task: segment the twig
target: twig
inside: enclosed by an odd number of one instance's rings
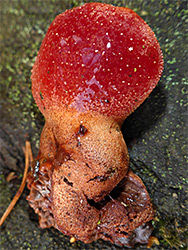
[[[160,244],[158,238],[153,236],[150,236],[149,239],[147,246],[147,248],[151,248],[154,244],[159,245]]]
[[[28,142],[28,150],[30,165],[33,161],[33,156],[31,148],[31,145],[29,141]]]
[[[70,243],[73,243],[77,240],[73,237],[70,238]]]
[[[29,166],[29,161],[30,163],[33,159],[31,148],[30,142],[28,141],[26,141],[25,150],[25,166],[24,173],[23,177],[22,182],[16,194],[6,210],[0,220],[0,225],[1,227],[3,223],[13,208],[20,197],[24,189],[26,182],[27,174]]]
[[[110,199],[114,202],[116,201],[109,195],[108,195]]]

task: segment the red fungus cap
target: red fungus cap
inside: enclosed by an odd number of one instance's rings
[[[70,107],[75,108],[79,111],[90,111],[99,112],[116,118],[120,117],[125,118],[144,101],[149,94],[159,81],[163,68],[163,56],[158,42],[151,28],[136,13],[129,9],[100,3],[89,3],[67,11],[57,16],[49,28],[42,44],[32,71],[32,89],[35,100],[43,115],[51,109]]]

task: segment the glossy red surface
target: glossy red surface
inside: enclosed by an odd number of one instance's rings
[[[33,68],[32,77],[32,88],[34,97],[38,106],[43,114],[51,107],[73,107],[80,111],[90,110],[116,117],[121,116],[125,118],[137,107],[142,103],[156,85],[161,75],[163,68],[163,64],[162,55],[159,44],[154,34],[151,29],[136,13],[129,9],[117,7],[105,4],[91,3],[69,10],[57,16],[49,28],[41,46],[40,50]]]

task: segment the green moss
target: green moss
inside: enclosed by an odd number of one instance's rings
[[[158,219],[157,225],[159,228],[159,234],[162,238],[162,240],[160,242],[164,245],[172,247],[170,248],[181,249],[186,249],[187,246],[188,228],[186,225],[183,227],[179,227],[178,222],[176,219],[167,217],[169,218],[165,218],[165,220],[161,219]]]

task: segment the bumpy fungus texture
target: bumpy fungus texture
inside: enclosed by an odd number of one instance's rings
[[[152,230],[149,221],[153,218],[154,213],[150,199],[145,187],[140,178],[129,170],[129,158],[127,148],[120,130],[123,120],[143,102],[155,86],[160,78],[163,68],[162,54],[158,42],[149,26],[132,10],[99,3],[90,3],[67,11],[57,16],[50,26],[44,39],[32,70],[32,92],[38,107],[45,116],[46,122],[40,138],[40,150],[28,178],[28,187],[30,191],[28,198],[30,204],[39,215],[40,226],[44,228],[53,226],[65,234],[88,243],[101,238],[117,244],[131,246],[138,242],[147,243]]]

